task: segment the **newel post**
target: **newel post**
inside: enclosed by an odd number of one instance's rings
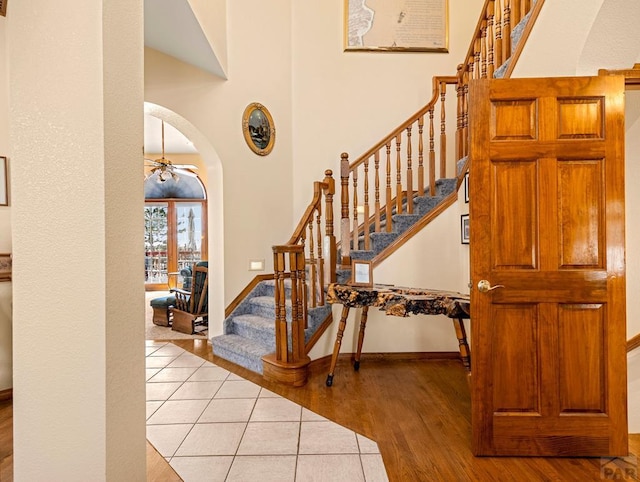
[[[337,259],[336,238],[334,234],[333,205],[333,197],[335,193],[335,180],[333,179],[331,170],[326,170],[324,179],[325,207],[326,216],[325,223],[326,257],[329,269],[325,269],[325,282],[327,285],[336,281],[336,269]]]
[[[341,265],[346,266],[350,265],[350,240],[351,232],[350,228],[349,209],[349,166],[348,155],[346,152],[341,154],[341,234]]]
[[[276,309],[275,314],[276,352],[263,356],[263,375],[266,380],[294,386],[302,386],[307,382],[309,357],[305,352],[304,328],[306,315],[305,256],[303,245],[283,245],[273,246],[275,278],[276,284],[275,293]],[[287,298],[287,290],[285,282],[286,278],[290,279],[290,314],[288,317]]]

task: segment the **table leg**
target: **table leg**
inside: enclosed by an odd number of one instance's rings
[[[339,324],[331,362],[329,373],[327,377],[326,384],[328,386],[332,386],[334,373],[340,348],[343,335],[346,326],[346,322],[349,312],[349,306],[343,306],[342,311],[341,318]]]
[[[469,372],[471,371],[470,358],[470,352],[467,340],[466,332],[462,318],[452,318],[453,322],[459,344],[460,353],[463,364],[466,370]]]
[[[368,306],[363,306],[362,308],[360,324],[360,328],[358,340],[357,351],[355,358],[354,365],[354,370],[357,371],[359,370],[361,353],[365,332],[366,324],[368,316]]]

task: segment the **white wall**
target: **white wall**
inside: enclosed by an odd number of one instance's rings
[[[144,324],[143,257],[142,189],[143,165],[130,160],[141,159],[142,121],[142,0],[68,0],[63,8],[50,2],[14,2],[8,20],[11,155],[13,162],[12,233],[14,260],[13,319],[14,377],[14,479],[31,481],[145,480]]]
[[[248,271],[249,259],[265,259],[267,272],[272,272],[272,245],[286,242],[292,231],[292,180],[291,77],[291,23],[290,0],[271,1],[246,0],[229,2],[227,8],[228,81],[220,79],[152,50],[145,50],[145,100],[166,107],[188,120],[216,150],[224,177],[223,208],[223,252],[224,286],[211,286],[224,294],[224,304],[228,304],[257,273]],[[274,149],[268,156],[258,156],[251,151],[244,140],[241,123],[245,107],[252,102],[259,102],[267,107],[274,119],[276,134]],[[205,163],[212,162],[192,137]],[[214,335],[217,327],[211,321],[210,328]],[[210,197],[217,195],[209,188]],[[215,208],[210,201],[210,214]],[[213,181],[210,173],[209,184]]]
[[[412,238],[399,250],[380,264],[374,271],[374,282],[401,286],[429,288],[468,293],[469,271],[469,246],[460,243],[460,215],[468,212],[468,205],[463,202],[463,188],[460,189],[458,201],[439,216],[425,229]],[[452,321],[443,315],[412,315],[405,318],[386,315],[382,312],[373,309],[369,311],[363,353],[458,351],[458,344]],[[312,360],[332,353],[341,313],[342,305],[334,305],[333,310],[334,322],[314,347],[310,355]],[[356,353],[361,310],[351,309],[341,348],[341,353]],[[466,321],[467,330],[471,329]],[[470,331],[467,335],[470,341]]]
[[[311,0],[303,2],[293,2],[293,147],[294,163],[293,222],[296,223],[311,199],[313,182],[324,178],[324,169],[332,169],[338,190],[340,181],[339,161],[341,152],[348,152],[352,161],[380,140],[432,98],[432,76],[437,75],[455,75],[457,65],[463,62],[484,1],[449,0],[450,22],[449,54],[427,53],[343,52],[343,0]],[[468,292],[468,247],[460,245],[460,206],[456,205],[375,269],[374,280],[385,283]],[[458,347],[451,321],[445,317],[421,316],[405,319],[385,316],[372,310],[369,315],[368,330],[363,350],[368,352],[425,351],[455,351]],[[311,351],[312,359],[331,353],[337,327],[336,321]],[[351,312],[342,346],[342,352],[355,352],[358,329]],[[334,219],[339,220],[339,190],[334,199]],[[339,319],[341,307],[335,307],[334,319]],[[424,323],[429,323],[429,329],[424,329]]]
[[[12,282],[1,282],[0,288],[0,391],[12,388],[12,330],[11,297]],[[0,17],[0,156],[9,156],[8,99],[8,66],[6,32],[7,21],[5,17]],[[0,253],[8,253],[12,251],[11,232],[11,198],[9,206],[0,206]],[[9,168],[11,172],[11,161],[9,157]]]
[[[293,145],[294,215],[293,223],[297,223],[311,199],[313,182],[324,178],[324,169],[332,169],[339,188],[339,161],[341,152],[348,152],[352,161],[380,140],[428,102],[432,95],[432,76],[437,75],[456,75],[456,68],[464,59],[483,5],[484,0],[449,0],[449,53],[404,52],[343,52],[343,0],[306,0],[302,2],[293,2],[293,124],[292,141]]]

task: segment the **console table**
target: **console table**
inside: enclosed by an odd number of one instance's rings
[[[461,358],[466,370],[470,373],[470,352],[467,340],[463,319],[469,319],[470,307],[469,296],[461,293],[428,289],[402,287],[391,285],[376,284],[371,287],[354,286],[345,284],[331,283],[328,288],[327,300],[330,304],[343,304],[342,312],[332,356],[330,369],[326,382],[326,386],[332,386],[334,373],[345,327],[350,308],[362,308],[357,349],[354,364],[354,370],[359,370],[361,352],[363,343],[369,307],[377,307],[388,315],[407,317],[411,314],[444,315],[452,319],[459,344]]]

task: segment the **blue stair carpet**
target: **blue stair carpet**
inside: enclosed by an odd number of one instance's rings
[[[224,321],[223,334],[210,338],[215,355],[260,374],[264,373],[262,357],[275,351],[275,280],[267,280],[259,283]],[[422,196],[414,198],[414,214],[392,214],[393,231],[389,233],[385,232],[371,234],[371,250],[363,250],[363,238],[359,242],[359,249],[351,251],[351,258],[366,260],[374,257],[414,224],[433,209],[447,196],[457,188],[457,179],[440,179],[436,184],[436,196]],[[331,312],[331,304],[315,308],[308,308],[308,327],[305,331],[305,344]],[[286,319],[289,323],[291,318],[290,280],[284,280],[287,293]],[[342,284],[350,279],[350,270],[337,269],[337,281]],[[387,224],[383,215],[382,224]]]

